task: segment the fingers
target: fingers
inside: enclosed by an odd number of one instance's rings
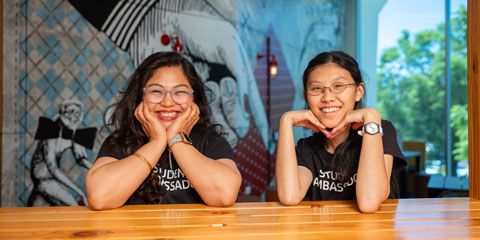
[[[326,129],[326,128],[310,110],[308,112],[308,118],[309,122],[315,126],[317,130],[316,132],[318,132]],[[314,130],[315,132],[315,129],[311,129]]]
[[[344,131],[348,131],[350,127],[351,128],[356,129],[364,124],[363,123],[363,122],[359,111],[352,111],[347,113],[340,123],[331,131],[329,136],[328,137],[328,138],[332,138]]]
[[[185,131],[188,135],[190,133],[194,125],[198,122],[200,115],[200,111],[198,106],[194,103],[192,103],[191,107],[190,105],[190,110],[185,123]]]
[[[143,102],[141,102],[137,107],[135,110],[134,114],[138,121],[139,121],[144,132],[150,139],[152,139],[164,134],[165,130],[154,114],[149,110],[147,105]]]
[[[169,128],[168,131],[169,132],[169,136],[172,136],[180,132],[184,132],[188,134],[190,133],[194,125],[198,122],[200,114],[200,110],[196,104],[192,102],[192,103],[184,107],[182,112],[175,121]]]
[[[145,111],[146,107],[144,103],[142,101],[137,107],[135,110],[134,115],[140,123],[145,134],[146,133],[150,138],[148,130],[145,127],[145,126],[147,122],[145,115]]]
[[[345,119],[343,119],[339,124],[332,129],[331,133],[334,134],[341,132],[346,129],[345,128],[345,127],[347,123]]]
[[[321,130],[325,130],[326,128],[317,118],[313,113],[312,111],[308,110],[302,110],[298,111],[292,111],[287,113],[286,117],[291,119],[292,124],[293,126],[297,126],[309,128],[316,132],[320,132]]]
[[[193,104],[192,107],[193,108],[188,120],[187,124],[186,125],[186,133],[189,134],[197,122],[199,121],[200,117],[200,112],[199,107],[195,104]]]

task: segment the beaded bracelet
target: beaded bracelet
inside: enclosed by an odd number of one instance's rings
[[[131,155],[133,155],[144,161],[147,166],[149,169],[149,171],[152,171],[153,168],[151,164],[147,159],[137,152],[135,152]]]

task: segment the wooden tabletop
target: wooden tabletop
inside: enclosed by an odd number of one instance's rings
[[[360,214],[354,201],[331,201],[303,202],[296,206],[287,207],[275,202],[239,203],[232,207],[226,208],[209,207],[201,204],[149,205],[126,206],[118,209],[104,211],[92,211],[85,207],[58,207],[0,208],[0,239],[58,239],[81,238],[124,239],[184,239],[188,238],[215,239],[338,239],[419,239],[480,238],[480,200],[465,198],[441,198],[437,199],[415,199],[387,200],[375,214]]]

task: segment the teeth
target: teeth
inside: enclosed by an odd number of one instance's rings
[[[175,117],[177,116],[177,112],[160,112],[160,116],[163,117]]]
[[[320,109],[322,110],[322,112],[326,113],[330,113],[335,112],[340,108],[338,107],[327,107],[329,108],[324,108]]]

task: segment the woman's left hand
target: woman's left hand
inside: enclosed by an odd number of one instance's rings
[[[200,117],[200,112],[199,108],[196,104],[192,102],[191,104],[187,106],[185,110],[180,114],[170,127],[169,127],[167,131],[167,135],[168,139],[170,139],[174,137],[177,133],[183,132],[189,135],[192,129],[198,121]]]
[[[364,108],[362,109],[354,110],[347,113],[342,120],[330,133],[331,134],[326,137],[333,138],[345,130],[349,127],[356,129],[364,125],[365,122],[375,122],[380,124],[381,120],[381,115],[379,111],[375,109],[371,108]]]

